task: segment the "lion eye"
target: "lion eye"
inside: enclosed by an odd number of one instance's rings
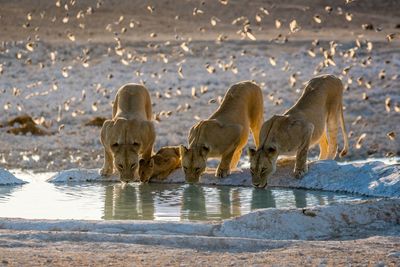
[[[272,147],[270,147],[269,149],[268,147],[268,152],[271,153],[277,152],[276,151],[276,149]]]
[[[112,143],[112,147],[118,147],[120,145],[118,143],[114,143],[113,145]]]
[[[199,172],[200,170],[200,168],[195,168],[195,172]]]

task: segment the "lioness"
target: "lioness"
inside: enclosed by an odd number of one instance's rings
[[[139,162],[139,174],[141,182],[147,182],[151,179],[155,179],[162,180],[168,177],[171,172],[181,166],[181,162],[179,148],[178,146],[167,146],[169,147],[164,147],[159,150],[156,154],[152,156],[150,160],[141,159]]]
[[[185,178],[187,182],[192,183],[198,182],[200,175],[205,171],[207,158],[220,156],[221,160],[215,174],[218,177],[225,177],[230,174],[230,171],[236,167],[239,161],[243,148],[247,142],[249,133],[251,129],[255,144],[258,145],[259,133],[263,120],[263,96],[260,87],[249,81],[234,84],[226,93],[220,106],[209,119],[200,121],[191,128],[188,136],[189,142],[189,149],[181,144],[180,151]]]
[[[319,159],[335,159],[337,151],[337,138],[339,123],[341,127],[344,141],[344,147],[340,154],[341,157],[347,154],[348,148],[348,140],[343,117],[342,102],[343,85],[340,79],[331,75],[321,75],[312,79],[307,83],[301,96],[297,102],[287,111],[282,115],[275,115],[263,124],[260,134],[260,144],[256,149],[249,148],[250,164],[250,168],[252,176],[252,182],[254,186],[262,187],[266,186],[268,177],[275,172],[278,155],[284,154],[289,155],[296,154],[296,159],[294,171],[294,176],[298,178],[302,177],[308,170],[306,162],[309,147],[317,143],[319,144],[320,150]]]
[[[152,116],[152,109],[150,96],[147,90],[144,86],[137,84],[129,84],[122,86],[118,91],[113,106],[112,120],[106,120],[103,125],[101,131],[101,142],[104,147],[104,164],[101,170],[101,175],[111,175],[116,167],[121,181],[126,182],[135,180],[135,175],[138,165],[139,155],[146,160],[150,159],[155,139],[155,133],[154,126],[151,120]]]

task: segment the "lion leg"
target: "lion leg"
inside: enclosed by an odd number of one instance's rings
[[[305,174],[308,172],[307,159],[308,150],[309,146],[309,142],[308,144],[301,147],[298,151],[296,155],[296,159],[294,171],[294,175],[296,178],[300,178]]]
[[[337,142],[338,128],[338,117],[336,113],[334,114],[330,114],[330,116],[328,116],[328,121],[327,125],[328,131],[328,159],[335,159],[337,152],[338,146]]]
[[[230,168],[232,170],[237,168],[238,163],[239,163],[242,152],[242,148],[237,148],[234,153],[231,161]]]
[[[324,160],[328,158],[328,139],[326,133],[325,129],[319,141],[319,150],[320,148],[319,160]]]
[[[296,178],[300,178],[305,174],[308,172],[307,160],[307,156],[314,128],[314,126],[310,123],[308,123],[304,125],[304,135],[303,142],[300,146],[296,154],[296,160],[294,170],[294,175]]]
[[[223,178],[230,175],[230,168],[232,163],[232,159],[236,150],[241,150],[247,142],[249,133],[249,128],[244,127],[239,124],[228,125],[224,126],[224,131],[220,131],[220,138],[222,141],[224,137],[225,138],[224,142],[229,145],[222,154],[220,163],[217,168],[215,176]],[[240,159],[240,154],[239,157]]]
[[[248,129],[244,131],[240,137],[240,139],[239,143],[236,147],[230,164],[230,168],[231,170],[236,169],[241,157],[243,148],[246,146],[248,139],[250,131],[250,129]]]
[[[232,150],[222,155],[221,161],[217,168],[215,176],[218,177],[223,178],[229,175],[230,175],[230,167],[235,150]]]
[[[113,172],[113,160],[112,155],[105,147],[104,149],[104,162],[103,166],[100,171],[100,174],[103,176],[107,176],[112,174]]]
[[[109,127],[114,123],[110,120],[106,120],[103,124],[101,131],[100,138],[100,140],[103,146],[104,150],[104,163],[99,173],[103,176],[111,175],[114,171],[113,157],[111,152],[109,148],[108,150],[107,134]]]
[[[342,102],[338,111],[340,115],[340,121],[342,133],[344,144],[344,146],[339,156],[341,157],[345,156],[348,152],[349,148],[348,138],[346,129],[344,120],[343,109]]]

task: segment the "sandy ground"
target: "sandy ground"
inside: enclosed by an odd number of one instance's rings
[[[191,249],[176,249],[167,247],[112,243],[61,242],[56,242],[48,244],[44,244],[33,240],[21,241],[16,244],[3,239],[0,249],[0,264],[4,266],[18,266],[22,265],[37,266],[100,266],[128,266],[254,266],[349,266],[398,266],[400,262],[400,239],[391,237],[370,237],[372,238],[344,241],[308,241],[296,242],[283,248],[277,248],[259,252],[249,253],[199,251]]]
[[[99,5],[96,1],[58,1],[35,1],[22,0],[18,1],[0,1],[0,125],[0,161],[1,167],[56,171],[75,167],[98,168],[102,163],[102,148],[98,138],[100,128],[84,126],[84,123],[96,116],[110,117],[112,100],[118,87],[127,82],[144,82],[151,92],[157,124],[157,147],[185,143],[188,130],[198,119],[208,117],[217,106],[220,99],[231,83],[252,78],[263,87],[266,118],[290,107],[299,96],[303,83],[318,73],[332,73],[341,77],[347,89],[344,94],[345,118],[350,138],[351,152],[345,160],[400,155],[400,141],[396,134],[400,120],[399,70],[400,66],[399,25],[400,10],[398,1],[352,1],[349,5],[342,1],[278,1],[252,1],[244,6],[242,1],[228,1],[228,6],[216,1],[155,1],[147,3],[143,1],[105,1]],[[304,241],[281,248],[254,253],[208,252],[183,249],[123,244],[72,242],[39,243],[28,239],[19,243],[7,242],[0,249],[1,265],[107,265],[216,265],[242,265],[249,262],[255,265],[275,264],[280,265],[399,265],[399,238],[373,237],[347,241]],[[49,136],[17,136],[7,133],[6,121],[14,116],[28,113],[45,129],[56,134]],[[248,34],[243,40],[237,32],[244,29],[242,21],[232,25],[233,20],[242,16],[248,17],[255,40]],[[295,19],[301,29],[297,32],[290,32],[289,23]],[[363,30],[361,24],[371,23],[375,30]],[[395,39],[389,43],[386,37],[392,33]],[[312,18],[317,15],[323,21],[319,24]],[[329,15],[324,8],[329,5],[333,8]],[[283,24],[278,30],[275,26],[277,19]],[[267,8],[269,16],[259,8]],[[211,20],[216,21],[216,26],[212,26]]]

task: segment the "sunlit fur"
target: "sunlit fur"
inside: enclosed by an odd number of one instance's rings
[[[250,169],[252,177],[252,184],[257,187],[263,188],[268,184],[268,179],[271,175],[275,173],[276,169],[276,163],[278,155],[277,150],[267,149],[263,149],[257,150],[249,148],[250,165]]]
[[[341,127],[344,141],[344,147],[339,156],[347,155],[348,147],[348,140],[344,122],[342,106],[342,98],[343,86],[340,80],[334,76],[330,75],[321,75],[309,81],[306,85],[302,95],[295,105],[282,115],[275,115],[265,122],[262,127],[260,133],[260,145],[257,150],[251,149],[249,151],[253,181],[253,185],[261,187],[265,186],[269,177],[274,173],[278,156],[282,154],[287,155],[296,155],[296,160],[293,174],[296,178],[300,178],[308,171],[307,160],[307,155],[309,147],[315,144],[319,144],[320,148],[320,152],[319,159],[335,159],[337,152],[337,137],[339,125]]]
[[[155,139],[155,133],[153,124],[151,121],[152,113],[150,96],[146,88],[143,85],[129,84],[120,88],[117,93],[113,106],[113,113],[112,120],[106,120],[103,125],[100,138],[104,148],[104,164],[100,172],[103,175],[111,175],[116,169],[119,174],[120,180],[124,182],[136,181],[139,162],[139,158],[150,159]]]
[[[202,173],[205,171],[206,167],[208,149],[205,147],[199,147],[187,148],[181,145],[180,149],[180,153],[182,158],[182,166],[185,176],[186,182],[191,183],[197,183]]]
[[[120,145],[115,145],[110,148],[113,154],[113,163],[120,176],[120,181],[126,182],[133,181],[138,162],[138,145],[134,144],[118,144]]]
[[[142,159],[139,162],[139,174],[141,182],[147,182],[151,179],[155,179],[160,180],[166,179],[170,173],[181,166],[180,154],[178,146],[168,146],[160,149],[156,154],[152,156],[150,160],[146,160]]]
[[[258,137],[263,120],[263,95],[260,87],[254,83],[249,81],[234,84],[226,93],[220,106],[208,119],[199,121],[190,130],[188,138],[189,147],[181,146],[182,167],[185,173],[186,182],[194,183],[198,182],[200,175],[206,170],[206,163],[208,158],[217,158],[221,159],[214,176],[222,178],[230,175],[231,171],[236,168],[242,154],[242,150],[247,143],[249,134],[251,129],[255,143],[258,144],[259,137]]]

